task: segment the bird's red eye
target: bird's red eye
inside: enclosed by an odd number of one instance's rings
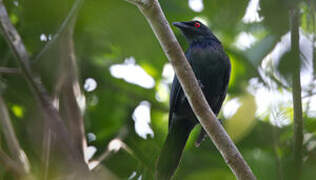
[[[194,26],[197,28],[199,28],[201,26],[200,23],[196,22],[195,22]]]

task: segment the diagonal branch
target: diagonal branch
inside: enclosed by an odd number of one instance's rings
[[[61,75],[58,83],[61,84],[61,89],[56,91],[60,91],[61,98],[60,100],[62,107],[61,112],[64,118],[68,122],[70,133],[74,143],[74,145],[80,152],[83,161],[88,162],[85,155],[85,151],[87,147],[87,144],[85,136],[84,120],[77,100],[84,97],[80,89],[78,77],[77,66],[76,62],[75,51],[73,41],[73,35],[74,21],[65,32],[61,41],[64,46],[60,48],[60,59],[61,61],[59,70]]]
[[[57,71],[55,71],[55,75],[57,78],[54,90],[52,94],[59,104],[59,109],[61,116],[69,129],[70,135],[75,148],[80,152],[80,161],[87,163],[87,161],[85,158],[85,152],[87,145],[85,135],[84,123],[83,116],[81,110],[79,106],[78,99],[83,99],[84,97],[81,92],[79,84],[75,52],[74,42],[73,37],[73,33],[78,13],[82,4],[83,4],[84,0],[76,0],[73,4],[71,9],[64,21],[57,32],[54,36],[52,40],[48,42],[36,58],[41,58],[44,54],[49,53],[48,49],[54,48],[54,53],[57,53],[58,62]]]
[[[34,62],[37,62],[46,52],[59,38],[68,27],[72,25],[71,24],[77,15],[79,10],[82,5],[84,1],[85,0],[76,0],[73,5],[69,13],[65,19],[62,23],[57,31],[53,36],[51,40],[47,42],[40,52],[37,55],[34,59]]]
[[[146,18],[160,43],[166,55],[173,66],[176,74],[195,114],[203,127],[212,140],[237,178],[243,180],[254,180],[256,178],[238,150],[224,129],[219,122],[209,106],[200,88],[197,80],[185,56],[160,7],[158,0],[127,0],[127,1],[136,5]]]
[[[117,152],[120,148],[121,147],[123,142],[121,141],[127,136],[128,132],[128,131],[126,127],[123,127],[119,132],[119,134],[114,138],[110,141],[105,151],[101,153],[101,155],[96,158],[89,161],[89,166],[90,170],[93,170],[99,166],[102,162],[103,161],[109,157],[112,153],[113,152]],[[117,142],[119,143],[114,143]]]
[[[49,126],[56,135],[57,142],[56,146],[63,154],[69,161],[66,162],[72,163],[73,166],[79,166],[87,170],[81,163],[75,164],[76,162],[80,161],[80,154],[78,150],[74,147],[69,137],[70,137],[69,133],[56,108],[53,106],[52,101],[46,90],[41,83],[40,80],[35,78],[32,73],[29,62],[29,55],[24,45],[20,36],[15,28],[10,21],[5,7],[2,0],[0,0],[0,29],[8,43],[21,67],[22,72],[33,92],[35,96],[38,100],[39,104],[43,111],[43,114]]]

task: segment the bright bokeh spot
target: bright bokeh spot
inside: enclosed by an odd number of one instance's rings
[[[166,83],[172,83],[174,76],[175,73],[171,64],[170,63],[166,63],[163,68],[162,74],[163,80]]]
[[[123,147],[123,144],[121,140],[119,139],[114,139],[112,140],[111,140],[108,146],[108,150],[111,151],[117,152],[118,151]]]
[[[135,123],[135,130],[137,134],[141,137],[145,139],[147,139],[147,135],[149,135],[153,138],[154,137],[154,133],[150,126],[151,117],[150,114],[150,103],[147,101],[142,101],[135,109],[132,115],[132,117]]]
[[[261,22],[264,18],[259,15],[258,11],[260,11],[260,7],[259,0],[250,0],[246,10],[246,12],[243,18],[242,19],[243,22],[246,23]]]
[[[290,32],[286,32],[281,38],[281,39],[274,47],[268,55],[266,55],[262,61],[260,74],[266,83],[269,84],[269,88],[255,81],[250,81],[253,87],[259,86],[255,91],[256,100],[258,105],[257,113],[262,119],[267,116],[269,117],[271,124],[276,125],[274,126],[282,127],[290,124],[292,119],[292,104],[293,104],[291,92],[285,89],[278,89],[276,83],[269,77],[272,75],[266,74],[267,72],[273,75],[277,79],[284,84],[288,85],[288,83],[280,73],[275,72],[274,69],[277,69],[281,59],[286,53],[290,51],[291,47],[291,36]],[[310,90],[314,89],[312,85],[314,84],[313,77],[313,48],[312,50],[313,41],[311,36],[307,36],[300,28],[300,38],[299,42],[301,54],[302,66],[300,76],[301,74],[302,97],[307,96]],[[311,99],[307,98],[303,98],[302,101],[303,109],[306,109],[308,103],[310,103],[308,109],[307,114],[312,117],[316,115],[316,107],[314,101],[315,97],[311,97]]]
[[[91,78],[87,78],[85,81],[84,85],[84,89],[88,92],[90,92],[95,90],[97,86],[97,81],[96,83],[95,79]]]
[[[280,127],[286,126],[290,124],[291,120],[291,114],[286,113],[286,109],[287,109],[292,106],[292,98],[291,93],[285,90],[280,90],[273,87],[277,86],[272,84],[270,88],[265,87],[261,82],[259,82],[258,78],[252,78],[249,82],[248,90],[255,98],[257,108],[256,113],[256,117],[260,120],[264,120],[268,118],[271,124]]]
[[[302,99],[304,104],[308,104],[309,102],[309,108],[307,112],[308,117],[316,118],[316,95],[314,95],[309,98],[304,98]]]
[[[158,100],[156,101],[163,102],[167,102],[169,97],[169,89],[168,84],[162,82],[158,84],[157,91],[155,97]]]
[[[246,32],[241,32],[237,37],[236,42],[235,40],[234,46],[241,50],[244,50],[250,47],[255,43],[257,39],[251,34]]]
[[[113,77],[125,80],[127,82],[141,86],[141,87],[149,89],[154,87],[155,86],[155,82],[153,78],[140,66],[136,64],[134,57],[129,57],[131,58],[126,58],[123,64],[115,64],[109,67],[110,71],[110,72]]]
[[[48,39],[48,38],[43,32],[40,36],[40,41],[46,42]]]
[[[194,11],[196,12],[200,12],[203,11],[204,7],[203,0],[189,0],[188,3],[189,3],[189,7]]]
[[[299,43],[300,47],[302,64],[301,73],[301,82],[303,90],[307,88],[309,85],[313,84],[313,47],[313,41],[312,37],[307,36],[302,30],[299,31],[300,35],[300,38]],[[291,36],[290,32],[288,32],[282,36],[281,39],[275,46],[272,50],[262,61],[262,67],[263,69],[272,68],[270,69],[276,68],[284,54],[290,51],[291,47]],[[279,75],[275,73],[276,77],[281,81],[286,84],[286,80],[285,82]]]
[[[87,134],[87,138],[88,142],[92,142],[96,140],[96,135],[94,133],[90,132]]]
[[[14,115],[19,118],[22,118],[24,113],[23,112],[23,108],[22,107],[17,105],[13,105],[11,109]]]
[[[175,74],[172,66],[170,63],[166,63],[163,68],[162,75],[162,79],[159,83],[156,90],[156,93],[155,97],[157,101],[162,102],[168,102],[170,90],[170,88],[169,86],[172,82]]]
[[[234,98],[230,100],[223,105],[223,110],[222,108],[224,118],[226,119],[230,119],[237,111],[241,105],[239,98]]]

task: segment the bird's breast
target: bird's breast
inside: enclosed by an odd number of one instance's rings
[[[190,54],[190,55],[188,58],[192,66],[192,68],[198,70],[198,69],[204,71],[204,73],[208,74],[213,72],[212,68],[218,68],[222,62],[221,63],[221,58],[219,58],[218,53],[212,48],[194,48]]]

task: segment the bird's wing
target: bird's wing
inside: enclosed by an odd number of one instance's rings
[[[172,85],[170,92],[170,104],[169,117],[169,121],[168,126],[170,129],[171,125],[171,124],[174,111],[175,113],[176,106],[180,98],[184,96],[184,93],[180,83],[176,75],[175,74]],[[185,54],[187,59],[189,62],[192,67],[191,59],[191,55],[190,52],[187,51]]]
[[[224,86],[221,88],[223,89],[221,94],[213,99],[214,105],[212,108],[212,109],[216,116],[217,116],[220,110],[227,93],[228,86],[230,75],[231,68],[230,64],[229,59],[225,59],[226,62],[229,63],[228,66],[227,70],[226,68],[225,71],[223,81]],[[198,147],[199,147],[201,143],[205,138],[207,134],[203,128],[201,128],[200,133],[197,139],[196,138],[195,146]],[[225,57],[223,58],[227,58],[229,57]]]
[[[223,80],[224,84],[223,82],[224,87],[223,85],[222,90],[223,88],[222,92],[218,98],[218,99],[215,105],[214,110],[218,111],[217,112],[213,112],[217,115],[219,113],[219,109],[220,110],[227,93],[228,86],[230,77],[231,67],[230,62],[227,56],[225,55],[227,57],[223,57],[225,58],[225,62],[229,64],[227,64],[227,69],[226,67]]]
[[[182,89],[178,79],[175,74],[172,85],[170,92],[170,103],[169,120],[169,124],[168,126],[170,129],[172,117],[174,112],[175,112],[175,108],[178,100],[182,91]]]

